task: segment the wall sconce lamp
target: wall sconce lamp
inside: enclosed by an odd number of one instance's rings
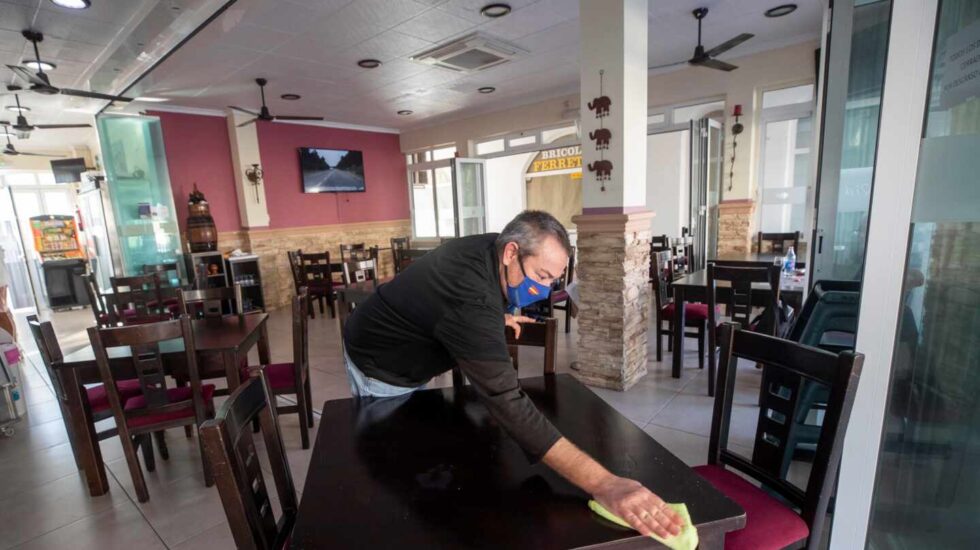
[[[247,179],[253,187],[255,192],[256,202],[260,204],[259,186],[262,184],[263,172],[259,164],[252,164],[250,168],[246,168],[245,175]]]
[[[742,115],[742,104],[735,104],[732,115],[735,119],[735,122],[731,130],[733,135],[732,142],[732,150],[728,190],[731,191],[733,187],[734,172],[734,168],[736,156],[737,144],[737,136],[744,131],[744,127],[740,122],[740,118]]]

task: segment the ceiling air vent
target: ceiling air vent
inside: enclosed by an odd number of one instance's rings
[[[489,37],[480,33],[474,33],[418,54],[410,58],[415,61],[463,73],[472,73],[502,64],[527,53],[525,50],[501,40]]]

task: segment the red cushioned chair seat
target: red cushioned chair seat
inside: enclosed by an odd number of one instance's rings
[[[86,388],[87,395],[92,412],[100,412],[109,409],[110,405],[108,399],[107,393],[103,384],[100,384]],[[117,389],[124,404],[130,398],[141,394],[142,390],[138,379],[131,379],[127,380],[122,380],[117,382]]]
[[[687,320],[706,320],[708,317],[708,305],[701,303],[685,303],[685,315]],[[663,315],[669,317],[674,315],[675,303],[670,303],[663,307]]]
[[[743,529],[727,533],[724,546],[726,550],[773,550],[780,549],[807,538],[809,534],[809,528],[800,516],[787,506],[738,475],[719,466],[705,465],[692,468],[700,475],[706,479],[717,489],[742,506],[746,513],[746,525]]]
[[[288,363],[270,364],[265,367],[265,371],[272,389],[287,389],[294,388],[295,384],[294,371],[294,363]],[[249,376],[247,366],[242,368],[240,375],[242,380],[247,380]]]
[[[182,418],[193,417],[194,413],[192,398],[192,388],[188,386],[167,389],[168,401],[172,403],[186,401],[186,407],[171,411],[129,418],[127,424],[131,427],[138,427]],[[128,411],[146,408],[145,396],[141,394],[127,400],[124,409]],[[203,384],[201,388],[202,396],[206,404],[211,403],[215,390],[215,386],[211,384]]]
[[[99,323],[102,324],[108,324],[109,322],[109,315],[106,313],[99,313],[98,315]]]
[[[556,303],[566,301],[569,297],[569,296],[566,290],[560,290],[551,294],[551,303]]]

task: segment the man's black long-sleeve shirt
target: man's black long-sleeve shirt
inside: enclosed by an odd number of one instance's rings
[[[458,365],[476,390],[494,418],[518,443],[531,460],[538,461],[561,436],[519,387],[517,374],[508,353],[503,323],[505,310],[500,284],[494,233],[453,239],[415,261],[390,282],[380,286],[370,298],[356,308],[345,326],[344,335],[346,350],[355,365],[367,376],[394,385],[407,387],[418,386]]]

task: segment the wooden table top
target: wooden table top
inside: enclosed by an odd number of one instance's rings
[[[707,285],[707,270],[700,270],[674,280],[671,284],[674,287],[706,289]],[[804,287],[805,281],[803,277],[793,278],[781,277],[780,290],[783,293],[802,293]],[[769,283],[758,282],[752,284],[752,288],[764,291],[769,289]],[[731,285],[726,281],[717,281],[718,287],[727,287]]]
[[[718,261],[733,264],[758,265],[772,265],[777,258],[781,258],[785,255],[779,255],[771,253],[763,253],[751,252],[745,253],[727,252],[719,254],[709,255],[707,261]],[[804,259],[797,257],[796,264],[796,268],[804,268],[806,264]]]
[[[421,391],[403,398],[326,401],[292,539],[292,548],[388,548],[392,547],[529,548],[569,548],[626,541],[648,542],[633,531],[617,527],[597,517],[587,507],[588,496],[542,464],[530,465],[517,444],[493,421],[471,387],[450,388]],[[521,379],[523,390],[564,435],[616,474],[637,479],[669,502],[686,502],[698,530],[730,531],[744,526],[745,512],[634,424],[568,374]]]
[[[208,319],[192,320],[196,348],[198,352],[212,352],[235,351],[267,322],[268,313],[256,313],[242,316],[229,315],[216,319]],[[62,363],[70,368],[75,364],[94,364],[95,359],[92,347],[88,345],[65,356]],[[161,342],[161,350],[164,354],[183,352],[183,342],[179,340]],[[130,357],[129,347],[115,347],[106,350],[110,359]]]

